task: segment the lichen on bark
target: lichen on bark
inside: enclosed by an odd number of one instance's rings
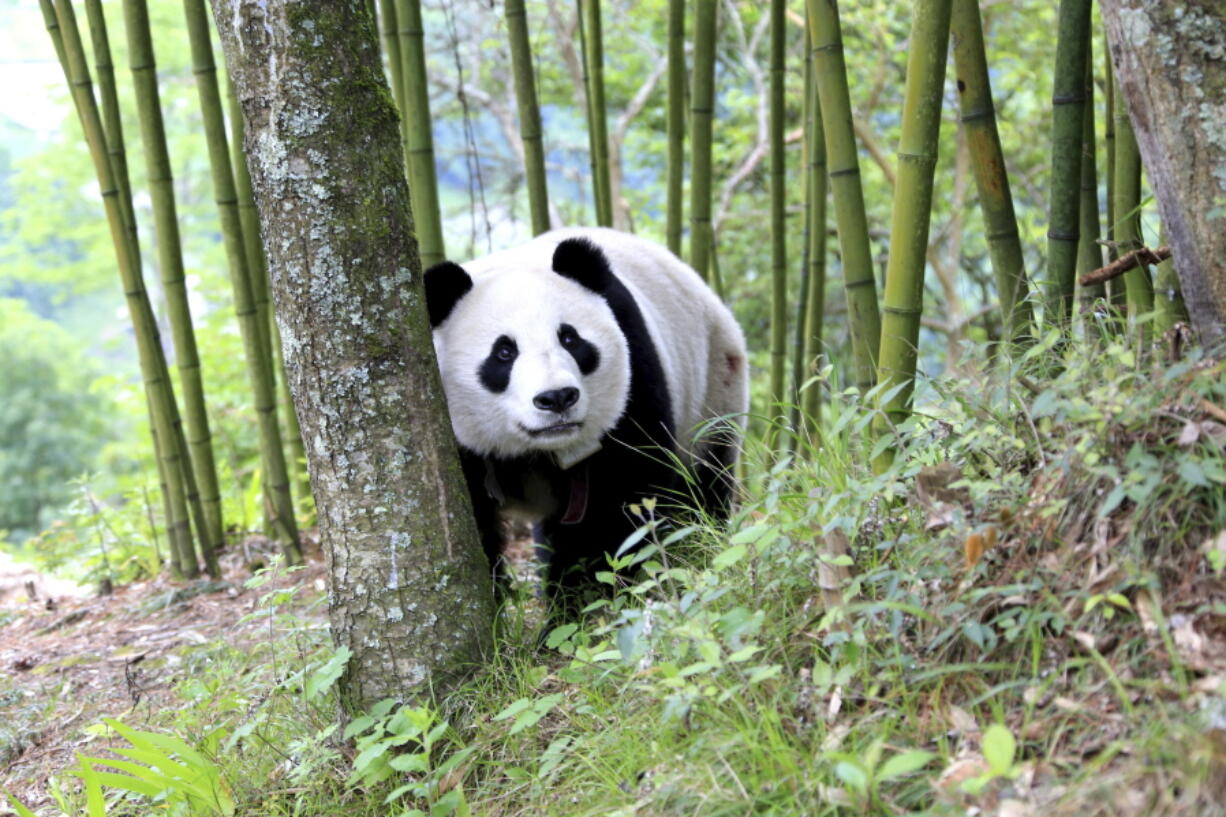
[[[349,703],[360,708],[384,697],[405,699],[428,691],[444,692],[480,663],[489,645],[492,599],[488,567],[480,549],[442,393],[428,325],[395,109],[380,65],[373,24],[361,0],[214,0],[214,13],[246,123],[246,148],[269,261],[272,288],[291,390],[300,419],[318,511],[321,539],[330,558],[329,610],[335,641],[353,652],[342,688]]]
[[[1149,0],[1101,0],[1117,84],[1125,98],[1141,154],[1172,248],[1172,256],[1189,312],[1205,343],[1216,346],[1226,342],[1226,215],[1226,18],[1222,14],[1220,0],[1187,0],[1177,3],[1156,3]]]

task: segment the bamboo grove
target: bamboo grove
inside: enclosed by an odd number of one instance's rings
[[[995,290],[989,301],[999,330],[993,350],[1003,359],[1024,354],[1047,328],[1069,336],[1092,319],[1142,341],[1186,319],[1169,260],[1159,267],[1157,287],[1145,262],[1107,283],[1076,288],[1078,279],[1146,243],[1140,231],[1142,167],[1121,96],[1113,86],[1109,55],[1100,56],[1106,119],[1095,122],[1095,20],[1091,0],[1061,0],[1053,65],[1046,268],[1028,270],[994,104],[981,10],[976,0],[914,0],[895,162],[880,154],[851,103],[842,18],[836,0],[768,3],[769,63],[765,105],[767,214],[762,220],[761,267],[769,271],[768,389],[758,410],[771,449],[813,455],[821,450],[821,398],[832,381],[857,389],[872,409],[877,469],[893,461],[895,431],[910,415],[916,383],[927,270],[932,265],[945,286],[958,268],[938,270],[929,229],[940,145],[960,139],[973,176]],[[172,378],[142,272],[142,258],[109,40],[100,0],[83,0],[88,52],[73,0],[39,0],[90,150],[137,345],[176,573],[216,572],[225,523],[189,300],[146,0],[122,0],[125,33],[156,239],[155,255],[178,376]],[[252,406],[257,414],[266,524],[292,562],[301,558],[295,510],[309,494],[296,418],[285,389],[263,253],[243,155],[239,102],[224,99],[204,0],[184,0],[183,9],[237,325],[242,337]],[[723,69],[720,43],[736,7],[720,0],[668,0],[664,90],[656,94],[666,132],[659,234],[724,297],[735,273],[722,268],[716,191]],[[426,266],[447,258],[426,46],[446,36],[424,24],[421,0],[372,0],[355,6],[382,46],[392,97],[402,114],[401,139],[420,253]],[[505,0],[501,10],[510,66],[528,220],[535,235],[560,224],[549,198],[549,135],[543,127],[532,36],[545,22],[540,4]],[[587,128],[592,224],[613,225],[619,152],[606,83],[605,7],[597,0],[577,0],[570,12],[582,86],[575,95]],[[887,255],[883,266],[873,253],[874,230],[866,207],[861,162],[870,156],[894,188],[888,232],[875,234]],[[845,325],[846,349],[829,340],[835,316]],[[788,210],[789,191],[803,190],[801,213]],[[946,86],[956,87],[957,110],[948,110]]]

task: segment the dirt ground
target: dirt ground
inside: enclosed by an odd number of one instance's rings
[[[75,763],[74,753],[95,738],[85,729],[105,717],[117,717],[138,728],[154,712],[177,703],[171,689],[183,676],[183,652],[219,640],[237,646],[268,638],[268,622],[258,619],[240,623],[272,588],[302,587],[295,600],[300,615],[326,616],[322,604],[305,611],[325,590],[325,566],[317,554],[303,570],[277,576],[257,590],[243,587],[250,574],[237,554],[223,561],[223,577],[179,583],[165,578],[119,587],[109,596],[73,595],[73,586],[53,583],[27,570],[0,595],[0,785],[35,810],[52,802],[47,791],[48,778]],[[7,802],[0,795],[0,815],[10,815]]]

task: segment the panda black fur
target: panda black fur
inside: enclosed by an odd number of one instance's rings
[[[490,255],[464,265],[442,263],[425,272],[427,301],[444,388],[483,545],[497,576],[503,572],[501,513],[524,515],[538,521],[548,598],[555,604],[594,582],[594,573],[640,523],[626,508],[651,496],[661,497],[663,506],[692,495],[706,512],[721,518],[727,515],[741,427],[748,404],[748,375],[744,336],[729,311],[693,271],[664,248],[643,239],[607,229],[568,229],[549,232],[521,247]],[[675,466],[678,461],[690,470],[695,491]]]

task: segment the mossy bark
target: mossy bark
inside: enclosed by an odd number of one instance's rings
[[[1172,257],[1192,323],[1208,345],[1226,344],[1226,197],[1226,79],[1226,29],[1221,0],[1192,0],[1180,3],[1156,3],[1149,0],[1102,0],[1101,8],[1108,35],[1118,92],[1126,101],[1136,140],[1170,240]]]
[[[380,66],[374,28],[357,0],[217,0],[213,8],[246,122],[246,147],[268,253],[274,299],[291,388],[304,432],[323,545],[331,556],[330,618],[335,641],[353,652],[342,682],[346,703],[362,708],[384,697],[405,698],[445,693],[482,663],[490,648],[493,602],[488,565],[480,547],[444,401],[425,308],[422,277],[393,101]]]

